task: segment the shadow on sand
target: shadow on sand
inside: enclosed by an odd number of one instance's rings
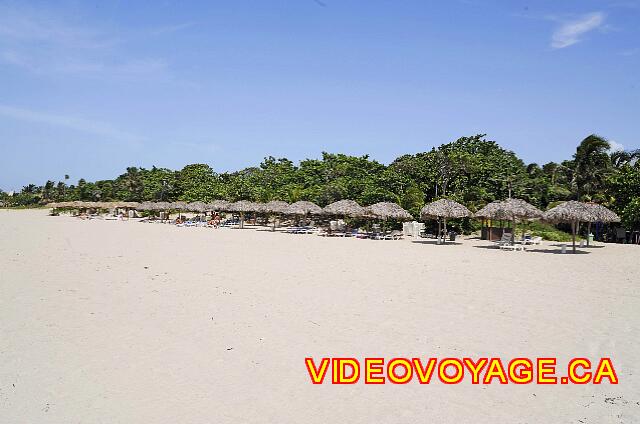
[[[423,244],[438,245],[437,240],[412,240],[412,243],[421,244]],[[442,246],[453,245],[462,245],[462,243],[458,242],[447,241],[446,243],[442,244]]]
[[[533,253],[556,254],[563,254],[561,248],[560,244],[556,245],[550,245],[550,247],[556,247],[552,249],[538,247],[534,246],[527,246],[525,252],[528,253]],[[485,245],[480,246],[472,246],[475,248],[491,250],[500,250],[498,246]],[[575,254],[587,254],[592,253],[587,251],[577,249]],[[567,250],[564,254],[569,255],[573,254],[571,246],[567,246]]]

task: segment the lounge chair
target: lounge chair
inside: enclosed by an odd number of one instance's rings
[[[500,249],[502,250],[519,251],[517,250],[525,251],[525,245],[523,244],[502,244],[501,246],[500,244]]]
[[[537,237],[530,238],[528,239],[524,239],[523,242],[524,245],[540,245],[542,242],[542,237],[537,236]]]
[[[503,233],[501,238],[499,241],[493,242],[499,247],[500,247],[504,245],[508,245],[512,244],[512,234],[510,233],[505,233],[507,232]]]
[[[389,240],[396,240],[401,239],[403,238],[403,234],[402,231],[394,230],[389,233],[385,234],[382,238],[382,239]]]

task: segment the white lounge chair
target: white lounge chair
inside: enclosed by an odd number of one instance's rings
[[[538,236],[532,238],[523,240],[523,244],[526,245],[540,245],[542,242],[542,237]]]
[[[507,232],[503,233],[501,239],[498,241],[494,242],[496,245],[500,247],[504,245],[508,245],[512,243],[512,234],[510,233],[505,233]]]
[[[517,250],[524,251],[525,251],[525,245],[523,244],[502,244],[501,246],[500,244],[500,249],[502,250],[519,251]]]

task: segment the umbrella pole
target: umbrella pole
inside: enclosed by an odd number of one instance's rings
[[[443,243],[444,245],[446,242],[447,232],[447,228],[446,226],[447,220],[445,216],[443,219],[444,226]]]
[[[240,229],[243,229],[244,225],[244,212],[240,212]]]
[[[590,238],[589,236],[591,232],[591,222],[588,223],[587,240],[587,247],[591,246],[590,245]]]
[[[572,221],[572,232],[573,250],[574,255],[576,252],[576,221]]]
[[[515,240],[516,226],[516,220],[514,216],[512,223],[512,229],[511,244],[514,244]]]

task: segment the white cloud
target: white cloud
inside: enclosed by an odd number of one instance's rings
[[[142,138],[127,132],[122,131],[109,124],[75,117],[47,113],[0,104],[0,116],[30,122],[38,123],[65,128],[90,134],[106,138],[111,140],[132,143],[137,143],[143,141]]]
[[[194,26],[196,24],[193,22],[186,22],[181,24],[169,25],[165,26],[153,29],[154,30],[149,31],[150,35],[156,36],[161,35],[167,34],[171,34]]]
[[[0,63],[21,68],[37,75],[62,74],[99,78],[157,78],[166,79],[170,76],[167,62],[161,58],[131,56],[126,50],[126,43],[116,31],[106,28],[88,27],[80,21],[71,19],[39,9],[17,8],[0,4]],[[165,29],[165,31],[178,30],[188,24],[183,24]]]
[[[595,13],[590,13],[573,20],[563,22],[561,26],[552,34],[551,47],[555,49],[565,48],[575,44],[581,41],[581,37],[585,34],[596,29],[601,28],[604,23],[605,18],[605,14],[601,12],[593,12]]]
[[[625,149],[624,145],[621,144],[613,140],[608,140],[610,145],[610,151],[613,152],[620,151],[624,151]]]

